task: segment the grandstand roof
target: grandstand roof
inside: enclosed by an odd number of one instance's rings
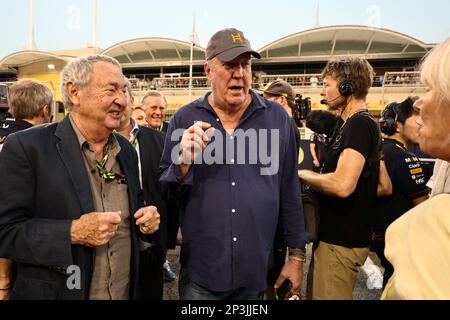
[[[261,62],[292,61],[314,61],[327,60],[333,56],[345,56],[354,55],[363,56],[368,59],[379,59],[405,58],[410,57],[414,58],[421,57],[434,45],[427,44],[410,36],[392,30],[362,26],[357,26],[345,25],[343,26],[332,26],[312,29],[290,35],[277,40],[265,46],[258,51],[261,53],[262,58]]]
[[[84,48],[76,49],[56,50],[48,51],[51,53],[59,56],[74,57],[79,57],[87,55],[92,55],[99,54],[104,49],[93,47],[86,47]]]
[[[183,41],[165,38],[142,38],[125,41],[114,45],[109,48],[104,50],[102,54],[116,58],[124,67],[169,66],[185,65],[189,64],[190,58],[190,42]],[[198,46],[194,46],[193,55],[193,64],[203,64],[205,57],[205,49]]]
[[[0,62],[0,68],[10,68],[26,66],[26,65],[42,61],[55,60],[69,61],[73,58],[54,54],[49,52],[37,51],[32,51],[26,50],[28,51],[21,51],[13,53],[3,58]]]

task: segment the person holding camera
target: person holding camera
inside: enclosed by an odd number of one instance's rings
[[[331,112],[324,110],[316,110],[311,112],[307,115],[305,123],[306,127],[310,129],[313,133],[310,138],[310,149],[311,155],[313,159],[313,171],[319,173],[325,161],[325,158],[330,139],[334,129],[335,129],[336,125],[342,125],[342,119],[338,116]]]
[[[379,177],[381,149],[380,129],[367,110],[365,100],[372,83],[374,73],[372,67],[364,58],[349,58],[344,60],[333,59],[329,61],[322,73],[324,84],[321,94],[330,110],[338,111],[343,121],[342,125],[337,121],[331,136],[331,140],[321,174],[308,170],[299,170],[298,174],[303,183],[308,184],[320,193],[320,230],[318,246],[314,254],[313,299],[351,299],[357,275],[357,267],[363,265],[368,255],[371,238],[370,222],[377,195]]]
[[[267,99],[279,103],[285,110],[292,120],[292,124],[294,129],[297,149],[297,153],[300,147],[300,132],[296,122],[293,116],[293,110],[296,107],[295,102],[295,97],[293,89],[291,85],[287,82],[281,79],[277,79],[266,86],[263,90],[263,96]]]
[[[279,103],[290,117],[292,120],[292,124],[295,133],[296,147],[296,152],[298,152],[300,147],[300,132],[294,119],[292,118],[293,114],[292,110],[295,108],[295,95],[292,86],[287,82],[281,79],[277,79],[266,86],[263,90],[263,96],[267,99]],[[284,231],[280,220],[277,225],[277,230],[275,236],[273,266],[269,270],[267,279],[268,283],[268,287],[266,291],[266,298],[272,300],[276,298],[275,295],[274,284],[284,265],[287,251],[287,247],[283,235]]]

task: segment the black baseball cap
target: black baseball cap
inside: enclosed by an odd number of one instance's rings
[[[243,32],[233,28],[228,29],[224,29],[217,32],[211,37],[208,43],[206,50],[206,60],[210,60],[214,58],[214,57],[218,57],[221,61],[228,62],[233,60],[240,55],[244,53],[251,53],[255,57],[259,59],[261,58],[260,54],[251,48],[249,40],[245,38]]]

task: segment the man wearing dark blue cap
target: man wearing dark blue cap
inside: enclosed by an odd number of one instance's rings
[[[181,225],[183,240],[181,256],[180,299],[262,299],[267,284],[266,277],[272,260],[274,236],[279,216],[285,228],[285,239],[289,247],[289,257],[275,285],[276,289],[286,281],[293,285],[286,296],[299,295],[302,279],[302,269],[305,258],[304,248],[306,240],[299,182],[296,176],[297,156],[295,149],[295,135],[289,116],[277,103],[264,99],[251,90],[252,77],[251,57],[260,58],[260,54],[253,50],[242,32],[236,29],[224,29],[214,34],[208,43],[206,54],[205,72],[213,89],[203,97],[183,107],[176,112],[169,126],[161,166],[163,187],[169,192],[175,192],[183,199]],[[260,155],[270,153],[269,160]]]
[[[293,114],[293,110],[295,106],[295,97],[293,89],[291,85],[287,82],[281,79],[277,79],[266,86],[263,90],[264,97],[269,100],[277,102],[283,106],[284,110],[288,113],[292,120],[292,124],[294,129],[296,142],[296,150],[299,150],[301,137],[300,136],[300,132],[294,119],[292,118]]]

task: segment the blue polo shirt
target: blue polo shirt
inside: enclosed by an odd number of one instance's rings
[[[191,281],[212,291],[222,292],[242,288],[261,291],[266,288],[267,271],[271,265],[274,237],[279,216],[284,227],[286,244],[291,247],[304,248],[307,237],[305,230],[300,188],[297,172],[297,154],[294,130],[289,117],[279,104],[267,100],[252,92],[252,102],[243,115],[234,133],[228,134],[223,127],[216,113],[208,102],[209,93],[203,97],[179,109],[171,120],[167,134],[161,165],[162,176],[160,180],[165,190],[177,194],[182,201],[182,211],[181,228],[183,239],[181,258],[182,270],[187,273]],[[210,144],[223,145],[222,152],[215,152],[216,159],[214,163],[204,161],[192,165],[187,176],[182,180],[179,166],[171,160],[172,150],[177,147],[181,139],[178,128],[187,129],[197,121],[209,123],[215,128],[216,132]],[[245,147],[246,154],[242,156],[242,148],[236,140],[245,141],[238,135],[244,133],[250,136],[257,132]],[[272,162],[270,166],[264,154],[271,155]],[[234,139],[235,143],[231,146],[226,143]]]

